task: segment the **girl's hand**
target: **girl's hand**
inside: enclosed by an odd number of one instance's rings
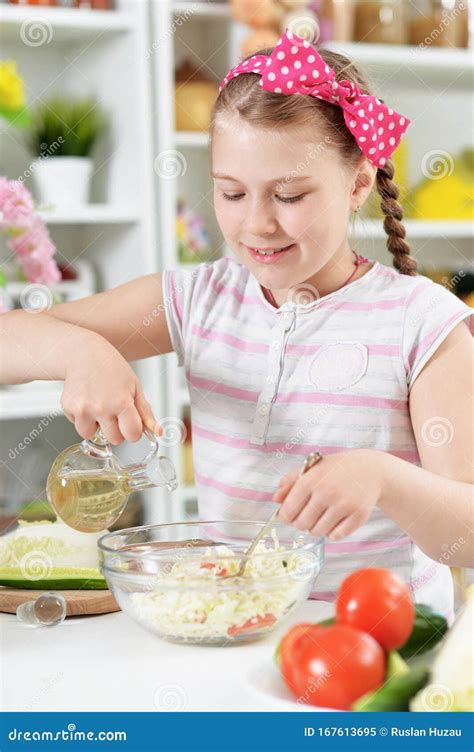
[[[331,540],[338,540],[353,533],[368,520],[374,507],[380,500],[384,491],[385,473],[384,453],[372,450],[361,449],[327,456],[304,474],[300,475],[301,470],[292,471],[281,479],[279,488],[273,497],[274,501],[281,504],[279,519],[285,523],[292,524],[299,529],[309,531],[316,537],[326,536]]]
[[[84,335],[83,346],[68,354],[64,387],[61,404],[67,418],[74,424],[77,431],[82,438],[92,438],[99,426],[109,442],[116,446],[125,440],[133,442],[138,441],[146,427],[160,436],[162,432],[153,415],[152,410],[144,395],[140,382],[133,370],[117,349],[101,336],[88,332]]]

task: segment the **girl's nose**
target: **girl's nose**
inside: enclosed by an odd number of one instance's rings
[[[248,211],[245,221],[247,229],[247,233],[257,238],[262,238],[267,235],[271,235],[275,233],[278,226],[271,207],[264,202],[253,202]]]

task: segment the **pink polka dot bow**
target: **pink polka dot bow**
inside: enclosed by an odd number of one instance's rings
[[[362,93],[356,84],[348,80],[336,81],[336,75],[333,69],[327,65],[315,47],[305,40],[286,29],[270,56],[256,55],[232,68],[220,84],[220,91],[235,77],[244,73],[258,73],[261,77],[260,85],[267,91],[284,94],[306,94],[340,106],[343,110],[346,125],[354,136],[359,147],[371,163],[379,167],[383,167],[397,147],[409,124],[409,120],[387,106],[374,96]]]

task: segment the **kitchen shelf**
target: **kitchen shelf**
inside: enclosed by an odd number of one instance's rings
[[[189,405],[190,401],[189,392],[187,388],[188,387],[183,386],[179,391],[178,395],[178,399],[181,405],[185,406]]]
[[[465,239],[471,238],[473,234],[473,224],[467,221],[449,221],[445,220],[435,221],[407,220],[403,220],[403,224],[406,230],[408,240],[416,238],[427,239],[431,238],[436,239],[448,238]],[[385,239],[386,235],[383,226],[383,220],[360,218],[351,234],[361,238]]]
[[[39,381],[26,384],[15,385],[0,388],[0,420],[9,420],[49,416],[53,413],[62,413],[60,402],[63,387],[62,383]]]
[[[53,7],[0,5],[0,41],[4,58],[15,60],[24,81],[29,108],[36,109],[39,99],[45,100],[54,93],[72,98],[93,95],[108,116],[107,136],[100,140],[95,151],[90,204],[81,208],[61,211],[44,205],[41,214],[51,230],[61,263],[75,266],[83,260],[92,266],[95,292],[113,289],[138,277],[155,273],[164,267],[161,257],[162,247],[157,240],[160,217],[158,213],[153,166],[157,153],[153,129],[153,90],[150,73],[154,55],[150,55],[150,18],[151,0],[115,0],[116,10],[104,11]],[[31,384],[0,388],[0,417],[9,420],[8,431],[0,431],[0,455],[7,461],[9,449],[25,436],[25,418],[33,422],[60,409],[61,384],[35,382]],[[0,131],[0,149],[3,171],[12,179],[24,174],[33,177],[32,165],[19,135],[6,124]],[[156,358],[147,358],[131,364],[156,415],[164,415],[164,378]],[[70,444],[73,431],[67,420],[53,420],[35,440],[38,444],[49,441],[58,450]],[[162,498],[162,489],[150,489],[143,496],[145,518],[156,517],[157,502]],[[83,287],[78,294],[76,281],[60,283],[64,292],[80,298],[90,293]],[[159,521],[166,521],[167,510],[160,504]],[[157,0],[157,7],[163,7],[163,0]]]
[[[138,213],[125,207],[126,208],[117,207],[105,204],[90,204],[82,208],[60,209],[44,209],[40,210],[40,214],[44,221],[49,225],[105,225],[130,224],[139,221],[139,217]]]
[[[209,132],[198,132],[176,131],[175,130],[174,139],[176,146],[196,148],[208,148],[209,144]]]
[[[220,2],[193,2],[177,1],[172,3],[172,11],[174,15],[189,13],[193,16],[198,17],[225,18],[231,18],[231,11],[228,3]]]
[[[77,279],[61,280],[48,286],[52,292],[60,296],[65,301],[69,301],[93,295],[96,291],[95,275],[91,264],[80,259],[76,259],[72,264],[77,273]],[[15,276],[18,268],[10,263],[7,263],[2,266],[2,271],[6,274],[8,281],[8,293],[14,298],[20,298],[22,291],[30,286],[38,286],[34,283],[26,281],[16,281]]]
[[[107,11],[67,8],[4,5],[0,5],[0,37],[4,38],[13,39],[20,37],[22,41],[31,40],[30,45],[32,49],[44,45],[49,45],[54,43],[67,44],[86,40],[91,38],[126,32],[133,28],[135,21],[134,16],[126,10]]]
[[[197,497],[197,490],[195,485],[186,485],[179,488],[178,491],[180,497],[183,501],[190,500]]]
[[[434,47],[423,49],[419,46],[374,44],[335,42],[325,42],[322,46],[339,52],[360,63],[385,68],[393,68],[393,66],[401,66],[399,70],[409,72],[423,71],[428,72],[433,76],[448,72],[452,76],[460,76],[468,80],[474,69],[474,60],[471,49]]]

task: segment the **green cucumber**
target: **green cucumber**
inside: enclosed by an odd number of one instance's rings
[[[434,611],[428,606],[421,604],[415,604],[415,620],[413,629],[407,641],[398,651],[401,656],[406,659],[414,656],[423,654],[435,646],[444,636],[448,629],[447,621],[444,617]]]
[[[443,616],[437,613],[428,606],[421,604],[415,604],[415,619],[413,628],[409,638],[402,647],[398,648],[398,652],[401,657],[405,659],[425,653],[436,645],[444,636],[448,629],[447,621]],[[322,626],[328,626],[337,622],[333,617],[317,623]]]
[[[352,710],[358,712],[377,712],[408,711],[411,698],[415,696],[426,684],[429,678],[429,670],[425,667],[419,666],[407,672],[395,674],[384,683],[380,688],[361,697],[352,705]]]
[[[100,569],[97,543],[101,534],[82,533],[67,527],[64,523],[43,521],[29,523],[21,520],[16,529],[0,537],[0,585],[24,589],[53,590],[66,589],[103,590],[108,587]]]
[[[12,588],[42,590],[52,590],[79,589],[86,590],[107,589],[107,584],[99,570],[72,567],[54,568],[45,572],[36,580],[31,575],[25,578],[25,573],[18,567],[0,567],[0,585],[7,586]]]
[[[386,681],[391,678],[395,676],[400,676],[409,673],[410,668],[403,658],[400,655],[397,651],[390,651],[388,654],[387,659],[386,676],[385,674]]]

